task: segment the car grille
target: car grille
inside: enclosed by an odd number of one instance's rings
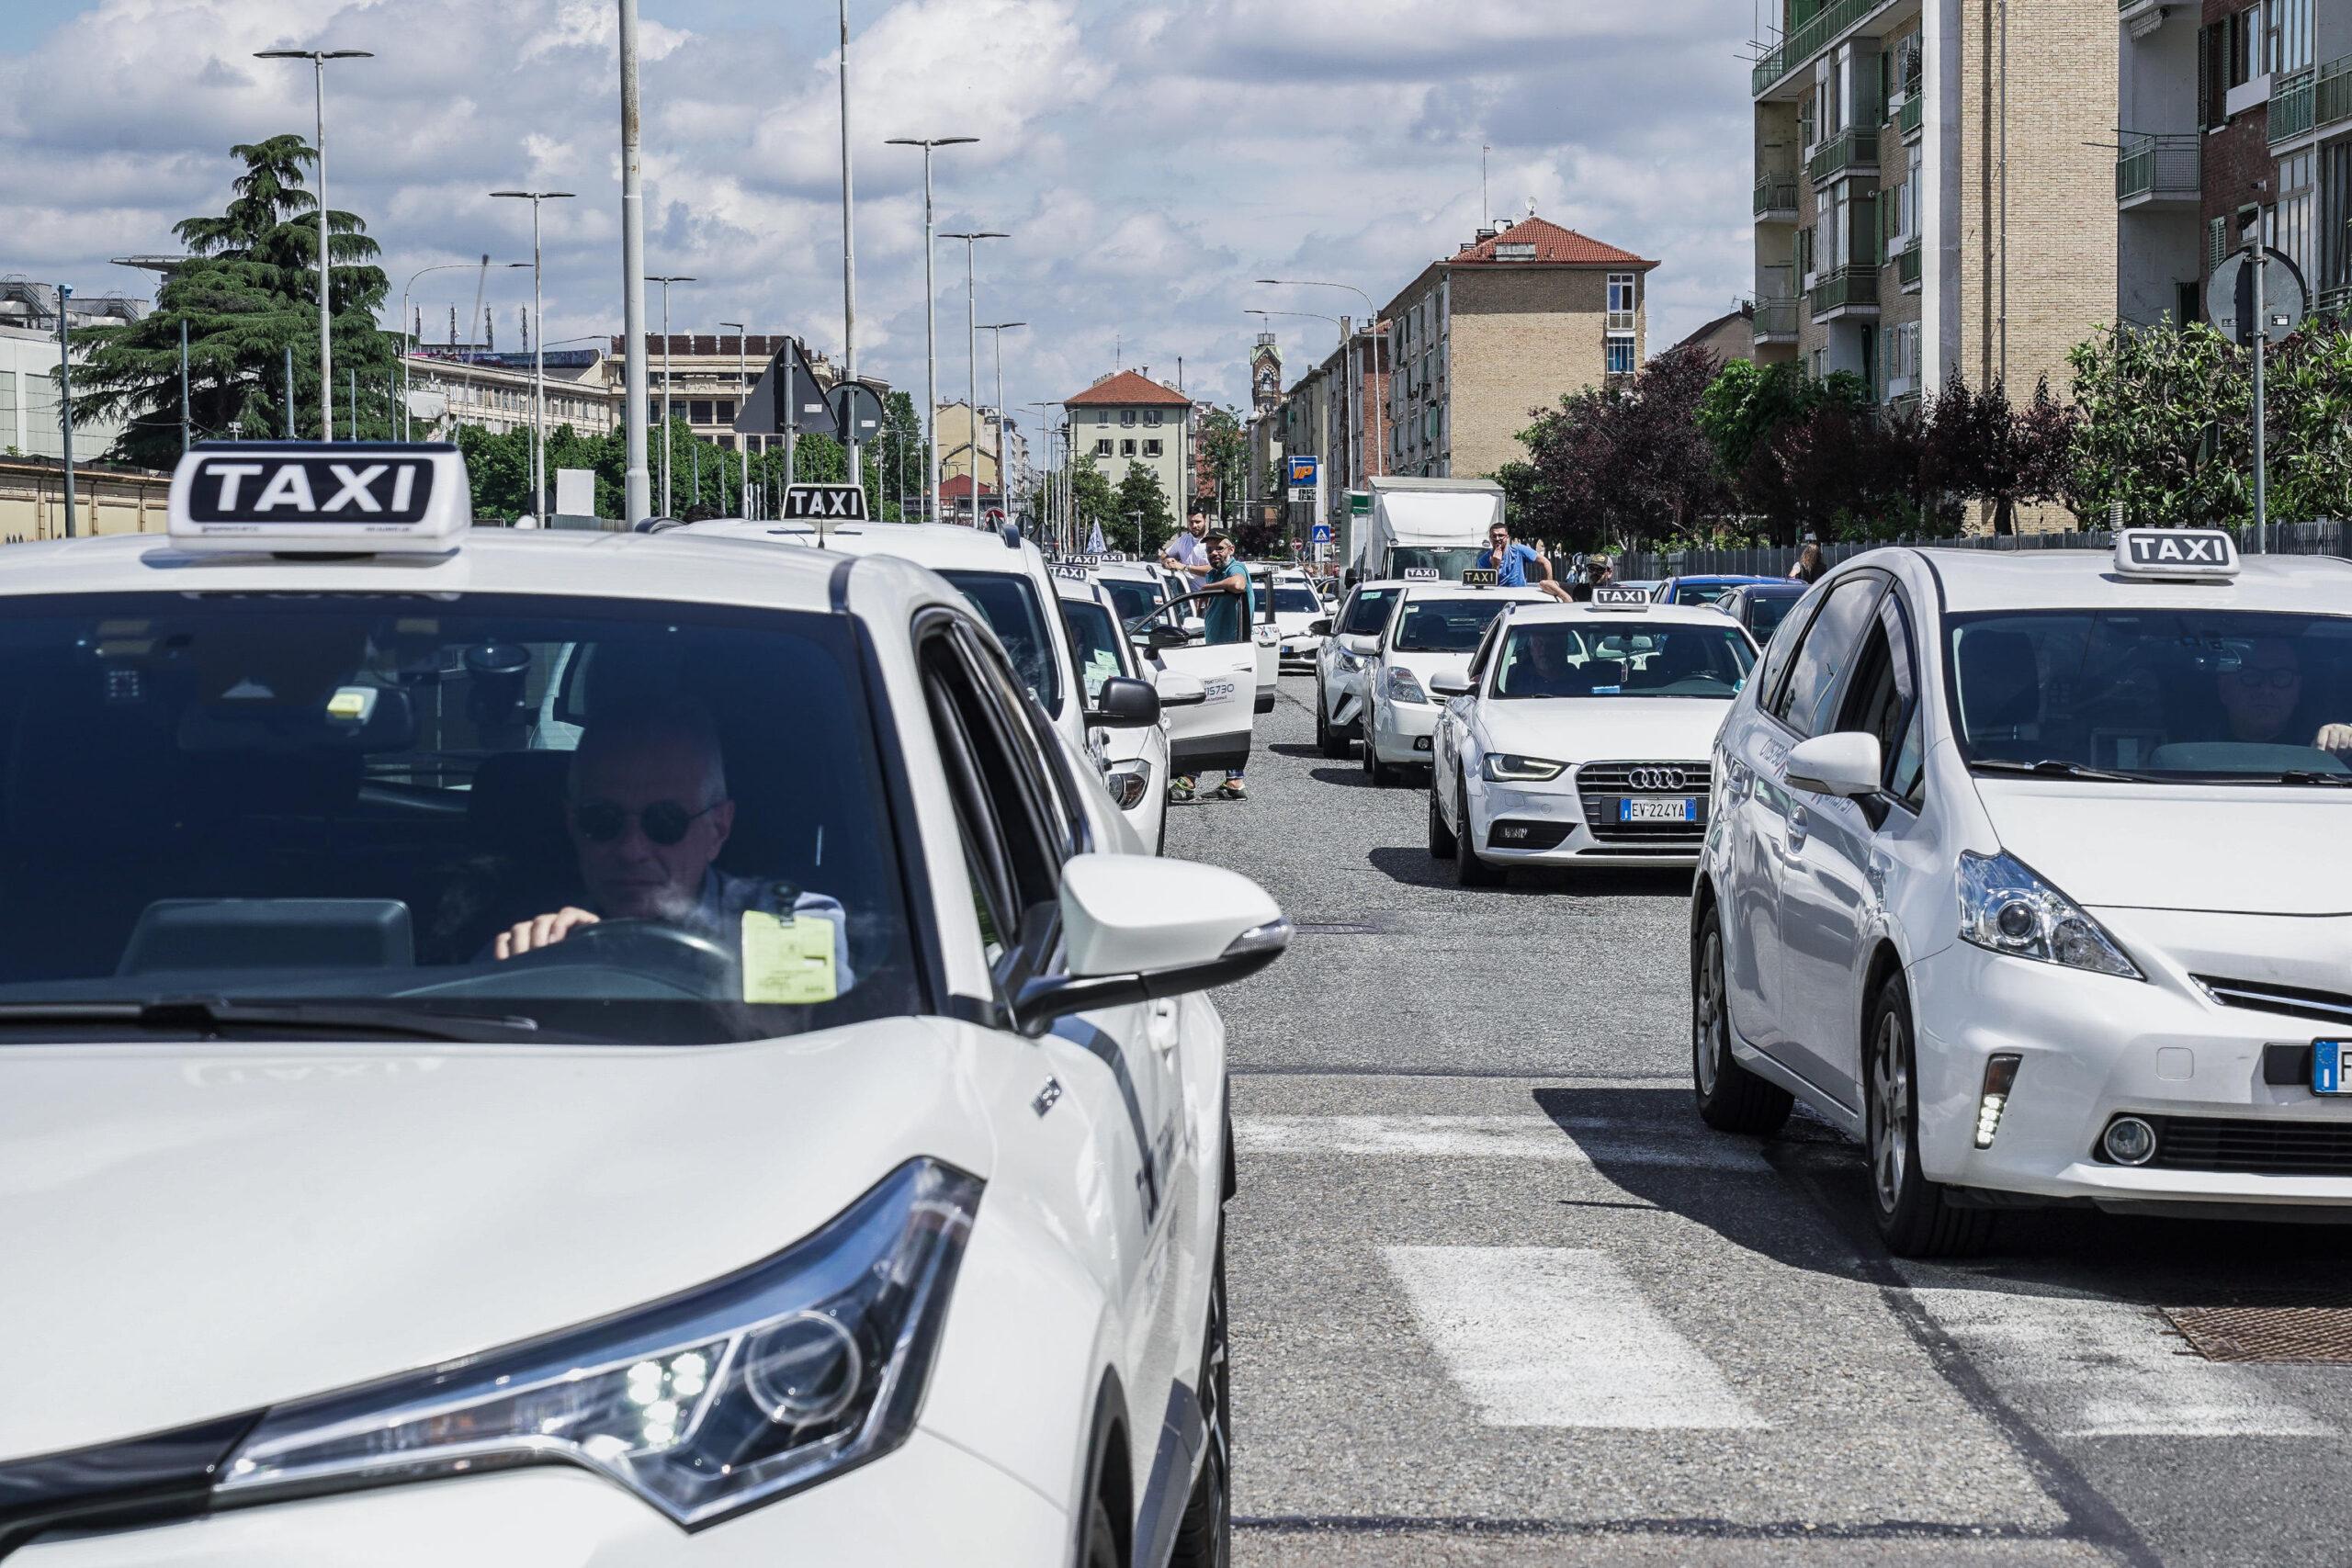
[[[2177,1170],[2312,1176],[2352,1176],[2352,1121],[2321,1122],[2216,1118],[2150,1117],[2158,1131],[2157,1149],[2149,1166]]]
[[[1597,844],[1623,850],[1645,849],[1662,853],[1695,848],[1705,840],[1705,822],[1623,822],[1603,818],[1607,801],[1620,796],[1694,795],[1705,801],[1711,791],[1711,763],[1702,761],[1615,761],[1587,763],[1577,771],[1576,781],[1586,821]]]
[[[2195,975],[2195,978],[2213,999],[2224,1006],[2282,1014],[2335,1024],[2352,1031],[2352,996],[2280,985],[2274,982],[2239,980]]]

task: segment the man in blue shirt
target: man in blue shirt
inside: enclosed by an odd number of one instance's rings
[[[1518,587],[1535,586],[1552,597],[1566,602],[1568,597],[1554,580],[1548,564],[1540,554],[1526,546],[1513,543],[1507,525],[1498,521],[1489,529],[1489,548],[1478,557],[1477,569],[1497,570],[1498,586]]]
[[[1213,645],[1250,642],[1254,617],[1254,589],[1248,570],[1236,559],[1233,540],[1221,531],[1205,536],[1208,570],[1199,590],[1209,595],[1203,616],[1206,642]],[[1233,770],[1216,791],[1221,798],[1238,800],[1247,796],[1242,770]],[[1171,780],[1170,798],[1181,801],[1193,799],[1198,787],[1197,777],[1187,775]]]

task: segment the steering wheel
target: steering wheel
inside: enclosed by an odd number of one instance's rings
[[[547,964],[600,964],[633,973],[676,987],[699,999],[718,999],[740,994],[738,956],[719,942],[675,924],[646,918],[619,918],[573,927],[561,941],[508,962]]]

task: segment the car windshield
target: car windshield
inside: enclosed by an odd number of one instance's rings
[[[1129,580],[1104,578],[1099,583],[1122,622],[1131,623],[1149,614],[1162,603],[1162,596],[1157,584]]]
[[[921,1010],[870,705],[849,635],[833,616],[665,603],[488,594],[265,595],[187,592],[16,599],[0,631],[0,849],[9,896],[0,912],[0,1037],[9,1010],[56,1039],[52,1004],[106,1003],[75,1028],[136,1030],[142,1006],[200,1007],[226,1039],[239,1008],[280,1032],[683,1043],[757,1039]],[[569,912],[576,918],[559,942],[502,955],[514,926]]]
[[[2352,617],[2224,611],[2079,610],[1972,615],[1955,618],[1950,627],[1952,716],[1963,755],[1973,764],[2038,764],[2169,777],[2275,780],[2288,773],[2345,774],[2352,753]]]
[[[1459,581],[1463,570],[1476,569],[1486,547],[1482,545],[1455,548],[1418,547],[1395,547],[1389,552],[1389,570],[1381,575],[1401,578],[1411,572],[1433,570],[1439,581]]]
[[[1732,699],[1741,690],[1756,656],[1747,637],[1728,623],[1712,626],[1658,625],[1641,630],[1611,628],[1602,633],[1563,622],[1511,627],[1498,660],[1493,694],[1498,699],[1640,697]]]
[[[1001,640],[1019,676],[1048,713],[1061,713],[1062,687],[1040,598],[1035,583],[1024,574],[990,571],[946,570],[940,573],[971,603]]]
[[[1323,604],[1311,589],[1293,586],[1278,586],[1272,591],[1273,610],[1278,614],[1301,614],[1318,615],[1324,613]]]
[[[1671,602],[1678,604],[1695,605],[1712,604],[1732,591],[1737,583],[1685,581],[1675,583],[1671,594]]]
[[[1070,637],[1073,665],[1087,705],[1092,707],[1105,681],[1124,674],[1121,651],[1125,635],[1106,607],[1095,602],[1064,599],[1060,604]]]
[[[1746,624],[1759,643],[1769,640],[1789,612],[1802,598],[1802,594],[1752,594],[1744,601]]]
[[[1449,598],[1413,597],[1403,605],[1393,645],[1396,651],[1410,653],[1465,653],[1474,650],[1490,625],[1513,600],[1492,593]]]
[[[1340,629],[1342,635],[1360,635],[1377,636],[1385,629],[1399,592],[1394,589],[1361,590],[1353,601],[1344,624]]]

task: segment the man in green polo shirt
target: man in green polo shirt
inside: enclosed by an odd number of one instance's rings
[[[1250,642],[1254,616],[1254,590],[1249,571],[1236,559],[1232,538],[1221,532],[1212,532],[1205,540],[1209,568],[1199,590],[1210,595],[1203,616],[1206,643],[1216,645]],[[1241,769],[1231,771],[1216,793],[1222,798],[1238,800],[1248,795]],[[1171,797],[1180,801],[1193,799],[1198,788],[1197,777],[1182,775],[1171,782]]]

